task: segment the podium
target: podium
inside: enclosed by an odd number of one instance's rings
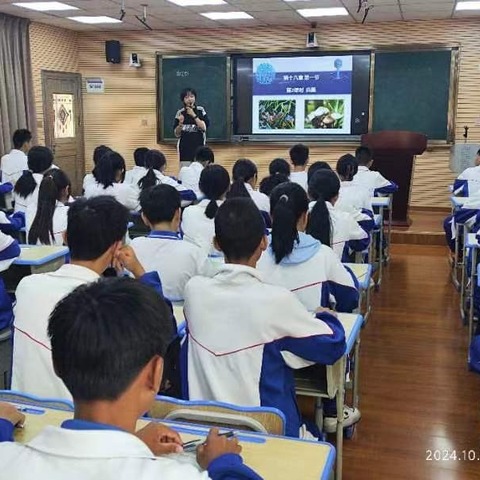
[[[410,223],[408,216],[408,212],[410,196],[412,175],[415,156],[423,154],[427,147],[427,136],[413,132],[403,131],[384,131],[375,133],[363,134],[361,140],[362,146],[368,146],[372,151],[374,162],[371,169],[378,171],[386,178],[396,183],[399,187],[397,192],[393,196],[393,209],[392,216],[393,224],[397,226],[408,226]]]

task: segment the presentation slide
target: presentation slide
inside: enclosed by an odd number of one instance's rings
[[[252,106],[252,133],[256,134],[269,133],[300,134],[351,134],[352,74],[353,56],[340,56],[338,57],[299,57],[257,58],[253,59],[253,68],[254,76]]]

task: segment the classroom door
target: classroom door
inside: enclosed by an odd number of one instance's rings
[[[82,195],[82,184],[85,168],[83,134],[83,122],[81,92],[81,75],[72,73],[42,71],[43,108],[45,139],[45,144],[54,151],[56,165],[67,173],[72,184],[72,195]]]

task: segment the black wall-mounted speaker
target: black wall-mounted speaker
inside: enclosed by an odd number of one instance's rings
[[[119,41],[114,40],[110,40],[105,42],[105,46],[106,60],[107,62],[117,64],[121,63],[121,46]]]

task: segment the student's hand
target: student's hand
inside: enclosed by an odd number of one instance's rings
[[[227,454],[240,454],[243,448],[240,446],[236,437],[228,438],[225,436],[219,436],[219,432],[217,428],[212,428],[204,444],[200,445],[197,449],[197,461],[202,468],[206,470],[212,461],[221,456]]]
[[[181,113],[178,117],[179,124],[181,127],[184,123],[185,119],[183,115]]]
[[[334,317],[338,318],[338,316],[337,312],[328,308],[323,307],[319,307],[315,310],[315,314],[322,313],[329,313],[329,314],[334,316]]]
[[[114,266],[117,271],[121,272],[124,268],[130,271],[137,279],[141,277],[145,274],[145,270],[139,261],[133,249],[129,246],[124,246],[118,250],[115,256],[114,262]]]
[[[195,117],[196,115],[194,111],[191,107],[187,107],[186,106],[185,111],[187,114],[188,115],[192,117]]]
[[[25,422],[25,415],[18,411],[16,407],[8,403],[0,402],[0,418],[4,419],[12,423],[14,426],[21,425]]]
[[[152,422],[134,434],[148,446],[155,456],[165,455],[175,453],[181,453],[183,450],[182,441],[178,433],[166,426],[161,424]]]

